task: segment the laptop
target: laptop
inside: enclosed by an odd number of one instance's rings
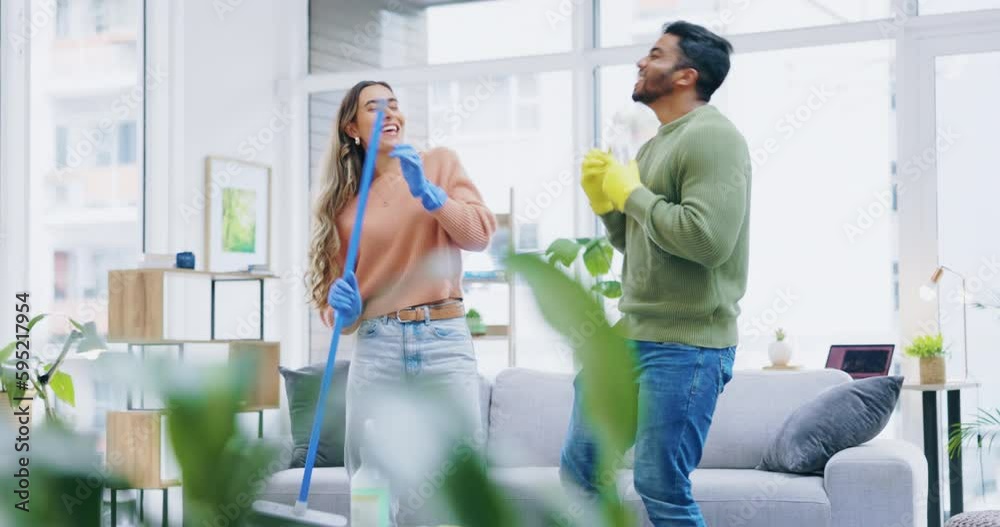
[[[888,375],[895,346],[894,344],[877,344],[875,345],[832,345],[829,351],[826,368],[838,369],[846,372],[855,380],[871,377]]]

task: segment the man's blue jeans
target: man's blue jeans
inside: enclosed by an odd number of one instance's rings
[[[644,503],[651,522],[658,527],[704,527],[705,523],[700,510],[692,495],[690,475],[700,461],[718,397],[732,377],[735,348],[713,349],[673,343],[638,342],[636,343],[637,361],[636,367],[639,411],[635,439],[634,486]],[[575,398],[568,434],[562,450],[560,471],[563,478],[591,493],[596,492],[596,443],[583,414],[581,391],[586,389],[577,375]]]

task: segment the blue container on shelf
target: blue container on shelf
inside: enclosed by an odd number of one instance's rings
[[[195,258],[193,253],[188,251],[189,252],[183,252],[177,253],[176,258],[176,267],[184,269],[195,269]]]

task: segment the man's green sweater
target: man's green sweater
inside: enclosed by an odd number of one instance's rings
[[[738,339],[737,324],[738,304],[746,289],[748,266],[748,242],[751,165],[746,142],[734,125],[713,106],[703,105],[680,118],[662,126],[654,137],[640,148],[637,158],[642,185],[628,196],[623,213],[614,211],[602,216],[611,244],[625,255],[622,277],[623,293],[620,303],[626,335],[633,340],[676,343],[713,348],[736,346]]]

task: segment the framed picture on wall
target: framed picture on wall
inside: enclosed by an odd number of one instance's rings
[[[228,158],[211,156],[206,158],[205,270],[218,272],[231,271],[247,271],[250,265],[269,265],[271,201],[271,168],[265,165]]]

